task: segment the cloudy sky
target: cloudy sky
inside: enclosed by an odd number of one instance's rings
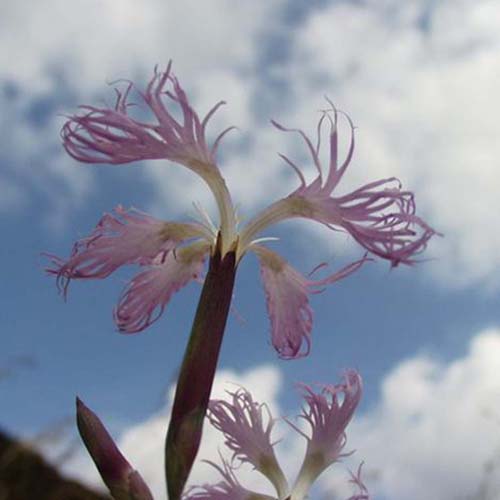
[[[236,124],[221,146],[219,163],[243,218],[296,187],[296,179],[276,154],[282,152],[308,163],[302,144],[269,125],[270,118],[312,134],[326,95],[351,116],[357,128],[355,157],[340,190],[347,190],[376,179],[395,175],[416,194],[418,213],[445,236],[432,241],[425,256],[430,259],[415,267],[390,270],[387,262],[374,262],[311,300],[315,313],[312,352],[305,360],[281,362],[270,345],[264,297],[255,260],[245,259],[239,270],[231,315],[222,351],[217,390],[221,395],[229,382],[245,385],[271,406],[275,415],[294,416],[300,407],[296,381],[334,383],[345,368],[356,367],[365,379],[364,400],[348,433],[348,444],[357,453],[322,477],[314,498],[348,497],[346,468],[365,460],[365,479],[375,498],[393,500],[490,498],[500,480],[500,368],[500,164],[500,94],[500,5],[494,0],[355,0],[349,1],[135,0],[27,0],[0,4],[0,217],[2,222],[1,273],[0,426],[30,440],[60,426],[72,415],[76,393],[104,419],[136,467],[149,479],[159,499],[163,498],[161,442],[168,419],[172,390],[201,286],[191,284],[173,299],[162,319],[145,333],[125,337],[116,332],[111,314],[129,270],[99,282],[73,283],[66,304],[45,274],[43,252],[68,255],[74,240],[89,233],[102,214],[119,204],[137,207],[163,219],[190,218],[193,200],[214,213],[209,191],[192,173],[164,161],[115,167],[76,164],[60,147],[59,131],[65,117],[81,103],[110,104],[114,98],[111,82],[129,78],[144,88],[157,64],[163,68],[172,58],[175,72],[201,115],[220,99],[228,102],[211,123],[211,133]],[[300,222],[275,227],[268,235],[281,238],[272,245],[305,274],[323,260],[336,267],[362,255],[347,235]],[[303,452],[303,443],[285,427],[276,429],[283,437],[283,457],[292,477]],[[67,472],[98,485],[91,463],[78,447],[65,467]],[[211,458],[216,437],[209,431],[200,458]],[[214,476],[207,466],[199,463],[195,474],[198,481]],[[349,130],[340,130],[344,152]]]

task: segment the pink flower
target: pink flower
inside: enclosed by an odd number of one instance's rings
[[[346,428],[352,418],[361,398],[362,390],[362,381],[360,376],[354,369],[345,373],[343,382],[337,385],[324,385],[320,392],[315,392],[310,386],[301,385],[305,405],[299,418],[304,419],[310,427],[310,435],[286,419],[293,429],[307,439],[307,447],[302,466],[291,489],[275,456],[271,436],[274,420],[265,406],[254,401],[249,392],[243,389],[228,393],[231,397],[230,401],[214,400],[210,402],[208,417],[212,425],[224,434],[226,445],[233,454],[233,460],[238,459],[242,462],[248,462],[258,471],[266,476],[274,486],[279,499],[301,500],[307,497],[311,487],[320,474],[341,458],[350,454],[343,452],[346,441]],[[202,491],[208,496],[186,496],[190,499],[265,498],[244,489],[242,496],[216,496],[215,492],[227,492],[240,491],[232,466],[223,459],[223,468],[211,463],[222,475],[223,481],[214,486],[205,485],[199,490],[193,488],[189,491]],[[368,490],[361,480],[361,465],[355,475],[351,473],[350,481],[358,487],[359,492],[348,500],[369,500]]]
[[[361,398],[362,392],[362,381],[360,376],[355,370],[346,372],[343,383],[336,385],[323,387],[320,393],[315,393],[310,386],[302,385],[303,395],[306,405],[300,417],[306,421],[311,428],[311,436],[309,436],[292,423],[288,422],[294,429],[306,438],[307,442],[306,455],[294,487],[298,491],[307,491],[311,485],[322,472],[340,458],[346,441],[345,430],[353,416]]]
[[[240,227],[230,194],[216,161],[216,154],[220,141],[229,128],[220,133],[212,144],[207,143],[206,129],[211,116],[224,102],[217,103],[203,119],[198,116],[176,77],[172,74],[170,62],[164,73],[156,71],[145,91],[139,93],[153,118],[148,122],[131,117],[130,93],[134,87],[130,83],[124,92],[119,92],[114,109],[81,106],[82,112],[71,117],[62,130],[63,144],[70,155],[82,162],[120,164],[147,159],[162,159],[180,163],[201,177],[214,195],[220,219],[216,225],[202,212],[202,222],[187,224],[161,221],[143,213],[116,208],[114,214],[106,214],[89,236],[77,242],[67,261],[53,256],[48,272],[57,276],[58,285],[65,294],[71,279],[104,278],[121,266],[131,264],[146,266],[126,287],[115,313],[115,319],[121,331],[132,332],[141,331],[155,321],[163,311],[173,293],[201,274],[201,265],[206,255],[235,253],[236,266],[248,252],[254,252],[259,259],[270,319],[272,343],[281,358],[289,359],[307,355],[310,349],[313,316],[308,296],[356,271],[368,260],[367,253],[389,260],[392,266],[415,263],[435,231],[417,216],[413,193],[402,190],[398,180],[391,178],[371,182],[345,195],[335,197],[335,190],[346,172],[354,152],[354,127],[349,117],[340,112],[328,101],[331,107],[321,113],[317,129],[317,140],[314,145],[304,132],[273,123],[280,131],[299,133],[317,171],[315,179],[307,184],[300,167],[286,156],[280,155],[297,174],[300,184],[291,194],[273,203]],[[305,218],[348,233],[364,248],[365,256],[322,279],[314,280],[302,275],[277,254],[262,246],[261,233],[274,224],[292,218]],[[350,138],[346,157],[341,163],[338,158],[338,116],[344,116],[350,128]],[[327,126],[329,162],[326,170],[320,160],[321,136]],[[175,259],[175,254],[182,255],[182,248],[205,248],[204,253],[196,253],[195,260]]]
[[[271,433],[274,422],[267,407],[254,401],[250,393],[241,387],[237,392],[227,392],[231,397],[231,402],[220,400],[210,400],[208,417],[211,424],[224,434],[226,446],[233,452],[233,459],[237,458],[242,462],[248,462],[257,470],[267,477],[275,487],[279,495],[285,494],[288,489],[288,484],[275,456],[271,439]]]

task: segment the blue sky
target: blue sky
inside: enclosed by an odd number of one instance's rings
[[[121,271],[104,281],[72,283],[66,304],[58,294],[52,279],[44,274],[42,251],[67,256],[75,239],[87,234],[103,214],[117,205],[134,206],[165,219],[189,218],[193,200],[214,211],[209,191],[191,173],[166,162],[111,167],[78,164],[63,152],[58,136],[63,114],[71,113],[79,103],[112,103],[113,93],[108,83],[120,78],[131,78],[141,87],[148,83],[154,65],[174,60],[174,69],[201,114],[222,98],[228,102],[211,124],[212,134],[231,124],[239,127],[222,142],[220,165],[242,214],[248,218],[266,204],[291,191],[296,181],[277,157],[277,151],[305,160],[300,144],[269,125],[269,118],[313,132],[325,94],[351,115],[357,127],[355,158],[346,177],[345,190],[374,179],[396,175],[416,194],[418,212],[445,236],[432,241],[426,254],[430,260],[415,267],[390,270],[387,262],[376,261],[311,300],[315,315],[312,351],[307,359],[285,362],[278,359],[270,344],[265,302],[255,258],[246,258],[240,267],[220,365],[235,380],[268,384],[251,373],[275,377],[276,386],[263,393],[280,414],[298,411],[294,382],[335,382],[344,368],[356,367],[364,377],[365,395],[352,431],[357,461],[364,459],[371,489],[380,498],[421,498],[423,484],[428,498],[455,498],[465,492],[475,493],[484,477],[481,466],[493,457],[500,445],[487,434],[495,431],[491,419],[484,423],[484,411],[495,414],[500,395],[500,330],[499,287],[500,267],[498,143],[500,6],[488,0],[322,2],[305,2],[158,1],[75,0],[70,11],[62,0],[49,0],[44,7],[28,2],[4,7],[0,22],[0,191],[2,299],[0,368],[14,366],[12,374],[0,381],[0,425],[21,436],[32,437],[71,414],[77,393],[108,422],[125,447],[136,430],[146,443],[149,423],[170,406],[165,392],[175,379],[201,286],[193,284],[174,297],[161,320],[142,334],[123,336],[115,330],[111,312],[132,269]],[[272,246],[304,273],[323,260],[336,267],[362,254],[347,236],[302,223],[286,223],[266,233],[281,239]],[[137,461],[158,482],[153,463],[160,460],[154,446]],[[470,463],[453,461],[459,439],[474,446]],[[446,465],[440,475],[429,471],[425,461],[436,456]],[[340,491],[334,474],[323,479],[324,491]],[[34,359],[33,366],[15,365],[19,356]],[[392,456],[375,453],[390,441]],[[421,444],[430,440],[441,452]],[[449,405],[442,409],[434,394]],[[418,411],[409,402],[424,404]]]

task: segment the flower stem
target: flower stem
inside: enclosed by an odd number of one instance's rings
[[[219,236],[215,251],[210,259],[208,272],[204,283],[178,380],[171,418],[166,440],[166,458],[165,462],[168,494],[169,500],[179,500],[197,454],[201,440],[203,423],[209,400],[221,345],[231,301],[236,271],[236,262],[235,251],[230,251],[222,255]]]

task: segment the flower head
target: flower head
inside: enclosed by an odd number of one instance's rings
[[[311,435],[309,436],[292,423],[288,422],[294,429],[305,437],[307,441],[306,455],[294,487],[296,490],[307,491],[310,486],[321,473],[340,458],[346,442],[345,430],[353,416],[361,398],[362,392],[362,381],[360,375],[355,370],[350,370],[344,375],[344,380],[341,384],[330,386],[324,386],[319,393],[314,392],[310,386],[302,385],[303,395],[306,404],[300,417],[308,423],[311,429]]]
[[[250,393],[241,387],[237,392],[229,392],[232,401],[216,400],[210,401],[208,416],[210,423],[217,429],[224,434],[226,446],[233,452],[233,458],[250,464],[269,479],[275,487],[279,494],[284,494],[288,488],[287,482],[275,456],[271,439],[271,433],[274,422],[267,407],[254,401]]]
[[[354,127],[349,117],[339,111],[328,101],[330,107],[320,113],[315,145],[302,130],[287,128],[273,121],[278,130],[299,134],[317,171],[316,177],[307,184],[301,167],[285,156],[280,155],[297,174],[300,184],[292,193],[270,205],[240,227],[229,191],[216,162],[216,153],[221,139],[230,128],[221,132],[211,144],[206,140],[206,129],[210,119],[223,102],[217,103],[201,120],[173,72],[170,63],[164,72],[156,70],[145,91],[139,93],[153,119],[149,122],[131,117],[130,95],[134,87],[130,82],[124,92],[117,91],[116,103],[113,109],[85,106],[63,126],[62,135],[64,147],[71,156],[82,162],[120,164],[147,159],[163,159],[181,164],[201,177],[213,193],[219,212],[219,225],[213,224],[204,214],[202,222],[192,223],[165,222],[134,210],[115,209],[114,213],[104,215],[90,235],[77,242],[68,260],[52,256],[48,272],[56,276],[59,287],[65,293],[71,279],[104,278],[123,265],[141,265],[141,271],[125,288],[114,316],[119,329],[125,332],[140,332],[158,319],[173,294],[192,279],[199,279],[205,256],[235,252],[236,264],[249,252],[255,253],[259,260],[271,324],[271,342],[281,358],[289,359],[307,355],[310,349],[313,315],[309,300],[310,295],[358,270],[372,255],[388,260],[392,265],[413,264],[435,232],[417,215],[413,193],[401,189],[400,183],[394,178],[373,181],[345,195],[337,196],[335,191],[346,172],[354,153]],[[262,245],[261,233],[273,224],[292,218],[305,218],[348,233],[361,245],[365,253],[363,257],[322,279],[313,279],[302,275],[277,254]],[[345,118],[350,129],[350,137],[346,158],[341,162],[338,157],[338,123],[341,117]],[[326,169],[320,160],[321,140],[327,128],[329,163]]]
[[[258,471],[268,478],[275,487],[278,499],[302,500],[306,498],[313,483],[321,473],[348,453],[343,452],[346,441],[346,428],[352,418],[361,398],[362,384],[360,375],[355,370],[348,370],[340,384],[323,386],[319,392],[315,392],[310,386],[300,385],[305,405],[299,418],[303,419],[310,425],[310,435],[286,419],[293,429],[307,439],[307,448],[302,466],[291,489],[275,456],[271,436],[274,420],[265,406],[256,402],[248,391],[241,388],[235,392],[229,392],[230,400],[214,400],[210,402],[208,417],[211,424],[224,435],[226,445],[233,454],[232,459],[250,463]],[[187,494],[188,499],[264,498],[241,487],[238,482],[231,464],[223,459],[223,467],[210,463],[221,473],[223,480],[214,486],[206,485],[200,488],[192,488],[190,492],[197,491],[199,496]],[[350,481],[358,487],[359,492],[348,500],[365,500],[369,498],[367,489],[361,479],[361,465],[356,474],[351,474]],[[217,496],[222,491],[235,496]]]

